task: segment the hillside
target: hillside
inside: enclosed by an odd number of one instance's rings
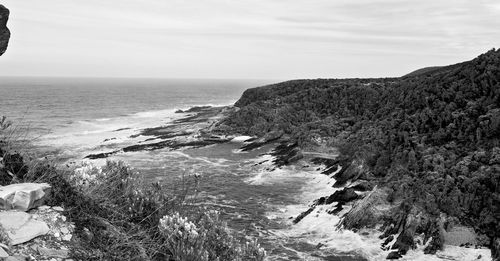
[[[430,73],[438,70],[443,67],[439,66],[433,66],[431,67],[427,67],[419,69],[416,70],[412,72],[405,75],[403,76],[406,77],[419,76],[425,74]]]
[[[493,49],[471,61],[411,74],[400,78],[295,80],[247,90],[234,106],[241,108],[218,126],[220,131],[229,131],[249,135],[264,136],[277,133],[283,141],[297,141],[302,149],[310,150],[336,147],[342,152],[342,159],[330,165],[340,164],[344,168],[335,175],[338,186],[354,181],[371,183],[371,187],[378,186],[384,193],[384,201],[399,206],[379,215],[354,222],[344,221],[344,227],[354,229],[376,223],[382,223],[387,240],[397,237],[396,243],[391,247],[401,255],[416,245],[416,235],[423,232],[426,238],[433,238],[425,253],[433,253],[442,247],[444,232],[451,225],[471,227],[477,234],[477,245],[484,245],[492,248],[493,255],[499,259],[500,229],[500,50]]]

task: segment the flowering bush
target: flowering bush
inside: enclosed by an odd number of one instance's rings
[[[264,260],[265,252],[255,241],[247,242],[242,244],[233,236],[226,223],[219,220],[219,213],[215,211],[204,211],[196,223],[191,221],[177,213],[165,216],[161,219],[159,225],[160,231],[166,239],[167,247],[175,260],[183,261],[187,260],[194,261],[229,261],[252,260],[259,261]]]
[[[83,162],[81,165],[74,169],[74,170],[69,177],[69,181],[77,188],[83,191],[87,191],[91,187],[97,185],[97,183],[105,174],[100,167],[98,167],[89,162]]]

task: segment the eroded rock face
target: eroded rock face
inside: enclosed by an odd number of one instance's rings
[[[382,218],[384,215],[391,207],[387,201],[387,192],[378,188],[376,188],[361,200],[355,203],[353,207],[344,217],[340,225],[341,226],[348,229],[357,229],[365,227],[373,227],[377,224],[383,223]]]
[[[0,186],[0,209],[8,210],[11,209],[15,209],[23,211],[27,211],[32,208],[37,207],[43,204],[45,197],[50,191],[51,186],[46,183],[20,183],[6,186]]]
[[[7,27],[7,23],[9,16],[9,10],[2,5],[0,3],[0,56],[6,51],[7,47],[10,37],[10,32],[8,28]]]

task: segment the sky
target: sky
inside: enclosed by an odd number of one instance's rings
[[[0,76],[70,76],[95,77],[209,78],[274,79],[376,77],[400,76],[421,67],[452,64],[471,59],[490,49],[500,47],[500,1],[496,0],[263,0],[50,0],[2,0],[0,4],[5,5],[11,12],[8,24],[12,34],[7,52],[0,58]]]

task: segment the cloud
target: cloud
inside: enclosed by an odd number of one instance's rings
[[[241,0],[237,1],[219,0],[172,0],[166,1],[144,0],[95,0],[79,1],[57,0],[48,1],[26,0],[5,0],[5,5],[11,9],[11,20],[9,24],[13,32],[11,46],[0,62],[2,68],[1,75],[55,75],[189,77],[271,78],[376,76],[399,75],[421,66],[445,64],[469,59],[495,46],[500,38],[499,4],[494,0],[423,0],[419,1],[405,0]]]

